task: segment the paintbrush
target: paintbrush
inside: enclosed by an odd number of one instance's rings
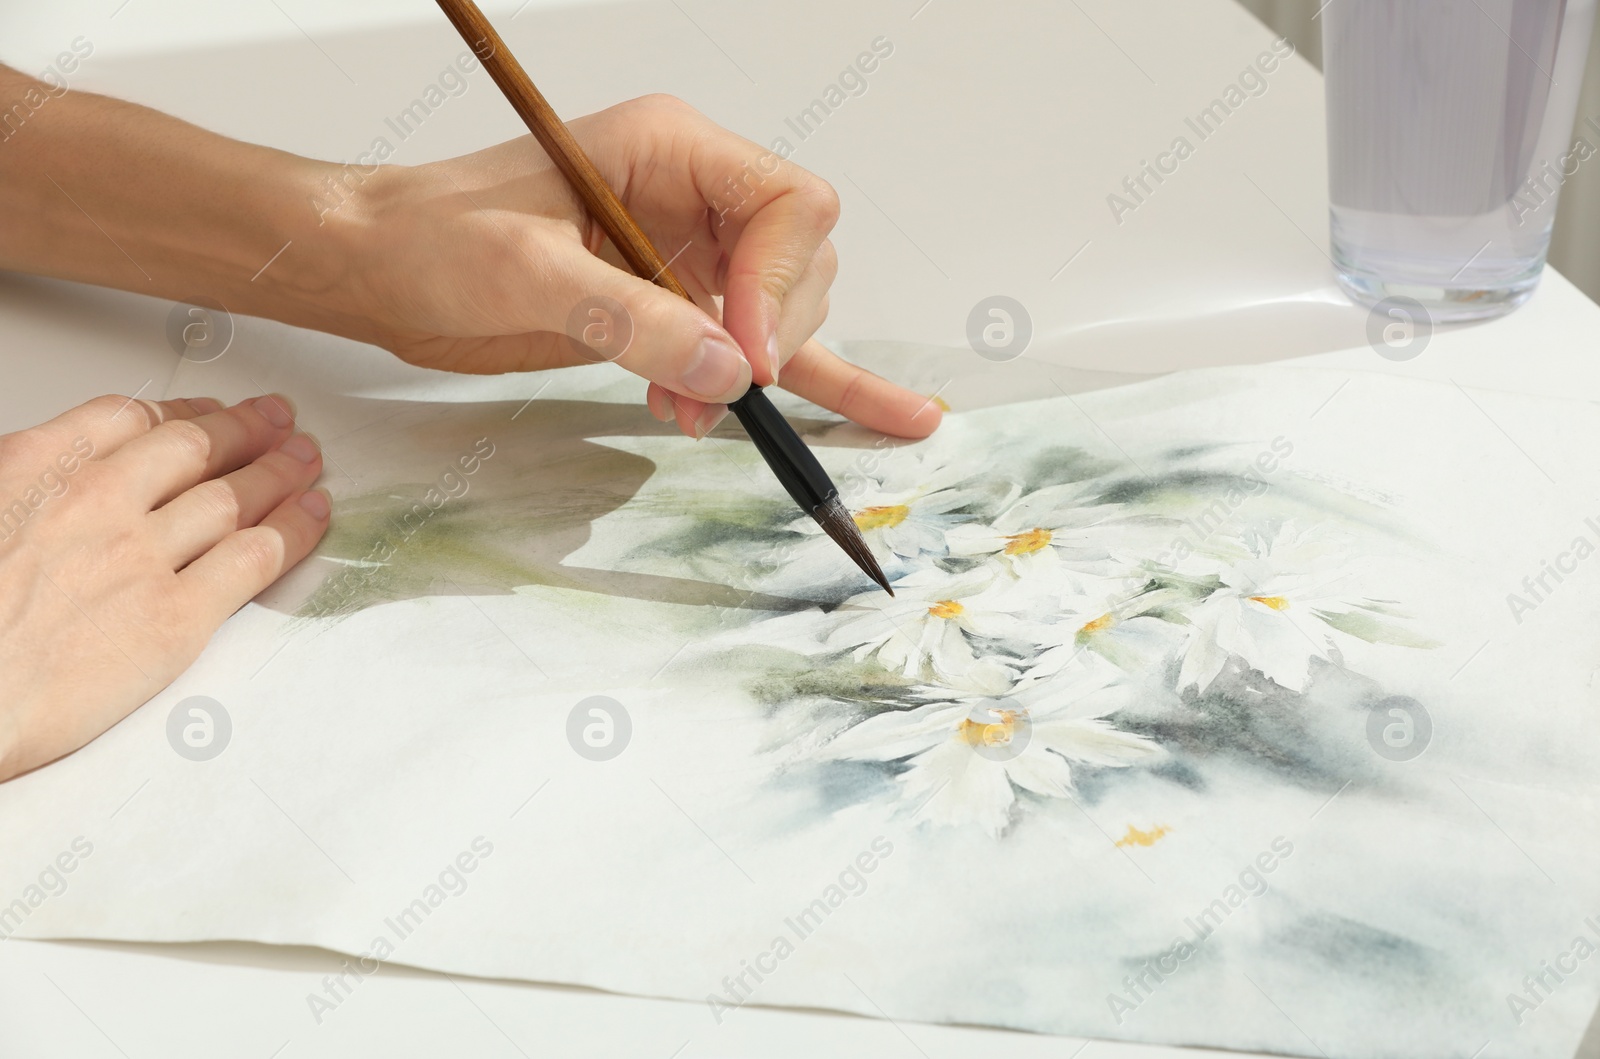
[[[693,302],[692,298],[584,152],[473,0],[436,0],[443,11],[625,259],[635,274]],[[793,498],[869,577],[893,595],[892,588],[821,464],[757,385],[729,406],[783,486]]]

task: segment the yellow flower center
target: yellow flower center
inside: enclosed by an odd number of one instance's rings
[[[853,518],[858,528],[863,531],[879,528],[891,528],[903,523],[909,514],[909,507],[905,505],[892,505],[888,506],[870,506],[854,514]]]
[[[959,738],[972,747],[990,747],[1007,745],[1011,741],[1017,722],[1017,711],[999,711],[999,720],[991,723],[984,723],[968,718],[963,719],[958,730]]]
[[[1113,614],[1109,612],[1083,625],[1078,631],[1075,638],[1078,643],[1082,643],[1095,634],[1115,624],[1116,620]]]
[[[965,612],[964,606],[959,602],[952,600],[944,600],[936,603],[928,609],[928,613],[934,617],[944,619],[954,619]]]
[[[1025,532],[1007,536],[1007,543],[1004,548],[1004,554],[1009,555],[1031,554],[1040,551],[1050,544],[1053,535],[1048,529],[1036,528]]]
[[[1279,596],[1250,596],[1249,599],[1275,610],[1282,611],[1289,608],[1290,602],[1285,597]]]

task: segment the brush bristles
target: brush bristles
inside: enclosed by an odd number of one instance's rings
[[[866,543],[848,510],[835,495],[812,511],[813,517],[827,534],[840,546],[862,571],[893,597],[894,592],[882,570]]]

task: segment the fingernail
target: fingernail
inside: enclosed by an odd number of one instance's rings
[[[212,398],[192,398],[189,402],[196,412],[203,415],[217,412],[223,409],[221,402]]]
[[[729,410],[727,405],[713,404],[707,406],[696,419],[694,423],[697,439],[705,438],[726,416]]]
[[[328,495],[321,490],[313,490],[305,493],[300,497],[298,503],[307,514],[319,521],[327,518],[331,510],[331,505]]]
[[[769,335],[767,351],[774,382],[776,382],[780,369],[780,361],[778,335],[782,312],[782,304],[773,294],[764,292],[761,298],[763,323]]]
[[[311,438],[303,433],[295,433],[280,446],[281,451],[299,461],[308,464],[314,461],[318,454],[318,448]]]
[[[254,403],[254,408],[276,428],[285,428],[292,424],[294,418],[291,404],[287,398],[277,394],[271,394],[257,399]]]
[[[739,350],[729,341],[715,337],[706,337],[700,344],[694,358],[679,379],[683,388],[705,398],[717,398],[729,392],[738,384],[742,372],[747,365]]]
[[[657,389],[652,389],[647,392],[647,406],[653,417],[664,423],[673,420],[674,412],[670,396]]]

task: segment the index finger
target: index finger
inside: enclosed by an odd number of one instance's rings
[[[869,428],[886,434],[915,439],[929,436],[942,421],[943,408],[936,397],[917,393],[838,357],[815,340],[808,340],[785,366],[781,381],[783,388]]]

